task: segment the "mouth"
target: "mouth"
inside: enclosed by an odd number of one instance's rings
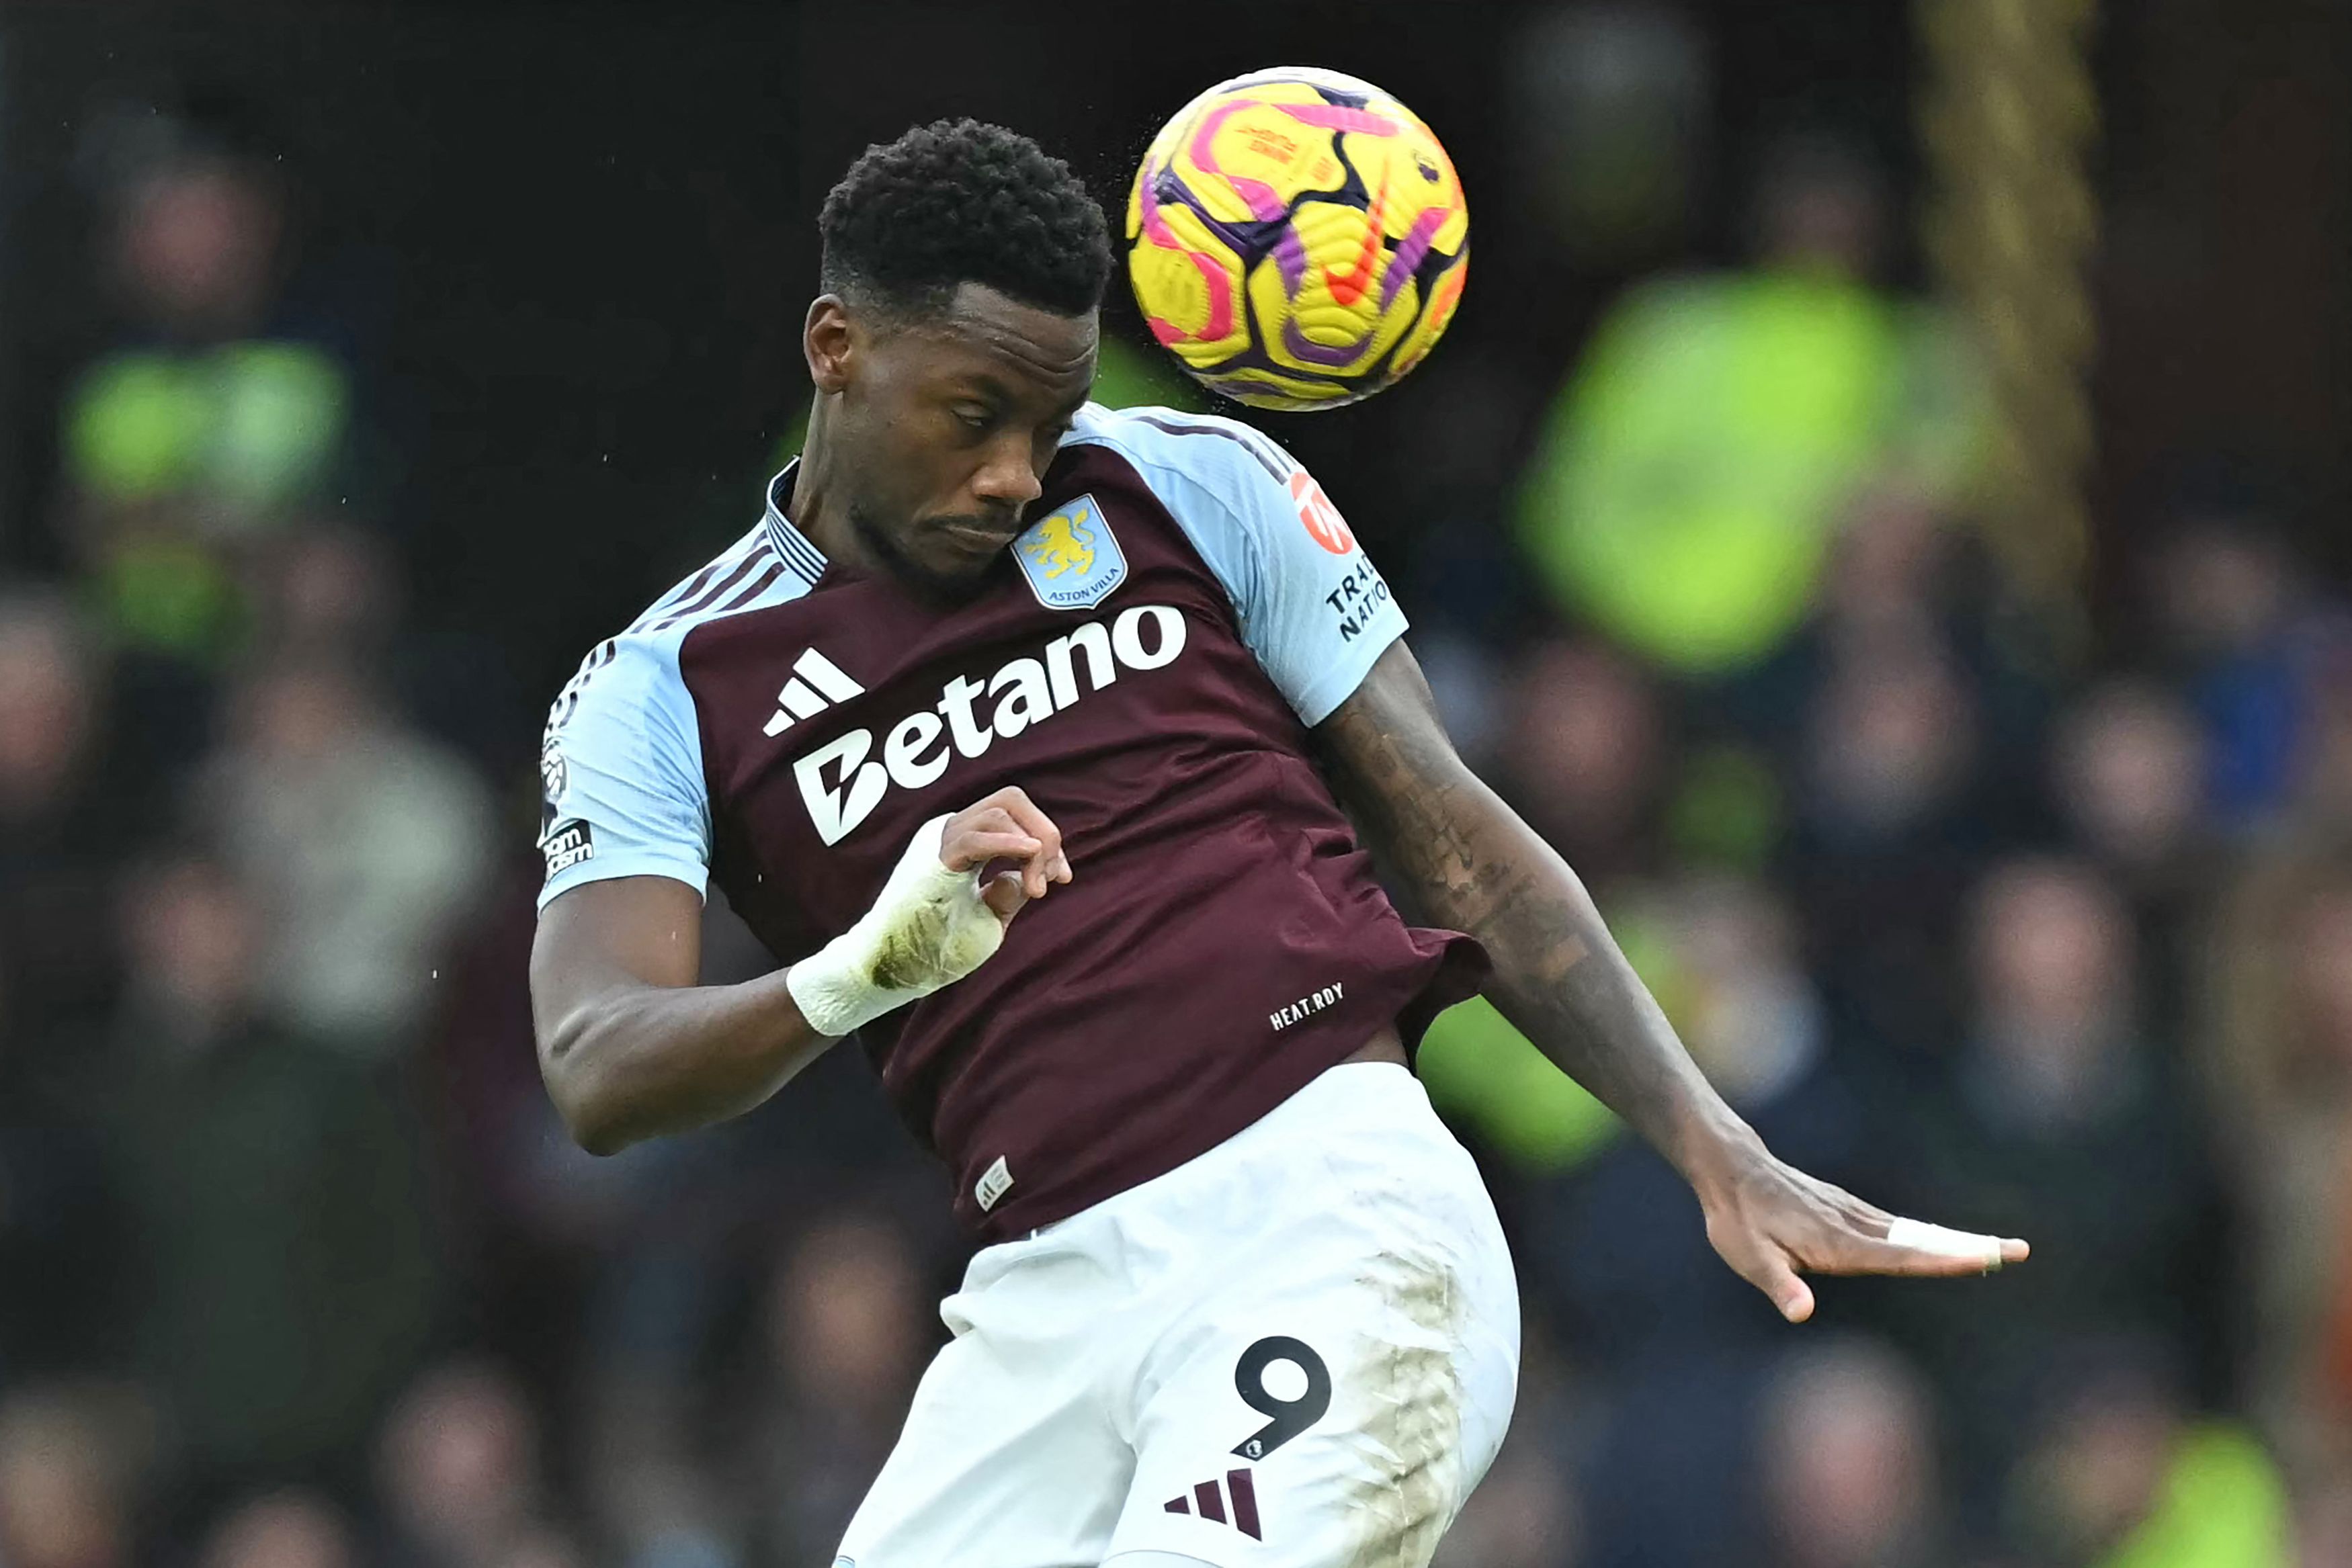
[[[991,527],[958,522],[939,524],[938,531],[962,549],[974,553],[994,552],[1008,549],[1022,529],[1017,522],[1006,527]]]

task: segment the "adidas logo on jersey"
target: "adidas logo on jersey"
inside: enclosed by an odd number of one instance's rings
[[[1214,1479],[1195,1484],[1190,1495],[1181,1495],[1164,1503],[1164,1511],[1178,1514],[1195,1514],[1206,1521],[1222,1524],[1228,1522],[1253,1539],[1263,1540],[1251,1470],[1237,1468],[1225,1473],[1223,1493]],[[1230,1521],[1225,1499],[1228,1492],[1231,1500]]]
[[[778,693],[778,709],[763,727],[762,734],[772,737],[797,721],[814,716],[834,705],[864,695],[864,688],[814,648],[804,651],[793,665],[793,675]]]
[[[1041,656],[1014,658],[983,681],[958,676],[947,684],[936,704],[908,715],[887,729],[879,759],[870,759],[877,740],[873,729],[853,728],[793,761],[794,775],[816,831],[826,846],[838,842],[871,814],[892,786],[919,789],[939,781],[955,757],[978,758],[998,737],[1011,738],[1115,682],[1122,669],[1141,672],[1163,667],[1182,653],[1187,633],[1182,612],[1168,605],[1137,605],[1122,612],[1112,621],[1090,621],[1045,644]],[[792,722],[780,712],[766,732],[773,736]],[[823,660],[812,650],[795,668],[804,673],[809,659]],[[832,676],[858,689],[828,663]],[[788,708],[793,687],[788,684],[783,700]]]

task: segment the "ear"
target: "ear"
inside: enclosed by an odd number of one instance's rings
[[[852,376],[854,361],[863,346],[863,334],[856,329],[845,302],[836,294],[823,294],[812,302],[803,326],[803,352],[812,380],[819,393],[837,393],[845,389]]]

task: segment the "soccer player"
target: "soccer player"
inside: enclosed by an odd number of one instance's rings
[[[1487,1194],[1410,1071],[1414,1041],[1435,1011],[1479,990],[1691,1181],[1717,1250],[1794,1322],[1813,1309],[1802,1273],[1970,1273],[2024,1258],[2025,1246],[1900,1220],[1777,1161],[1696,1071],[1569,868],[1456,758],[1434,713],[1390,590],[1315,481],[1265,435],[1224,419],[1088,404],[1110,249],[1101,212],[1065,166],[1011,131],[962,120],[919,128],[860,157],[824,204],[822,284],[803,336],[816,395],[803,455],[771,484],[761,521],[590,655],[553,706],[543,747],[546,878],[531,976],[543,1076],[575,1137],[598,1153],[739,1114],[855,1031],[911,1128],[953,1171],[959,1214],[983,1244],[942,1313],[951,1332],[840,1552],[854,1568],[1423,1564],[1499,1445],[1514,1398],[1519,1317],[1512,1270]],[[788,968],[738,986],[698,986],[699,904],[710,880]],[[1408,925],[1372,875],[1375,849],[1434,928]]]

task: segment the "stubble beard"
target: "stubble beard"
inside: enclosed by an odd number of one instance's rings
[[[968,573],[940,572],[912,559],[874,514],[860,503],[852,502],[848,514],[851,527],[866,552],[898,583],[918,597],[942,608],[954,608],[978,597],[997,558],[992,557]]]

